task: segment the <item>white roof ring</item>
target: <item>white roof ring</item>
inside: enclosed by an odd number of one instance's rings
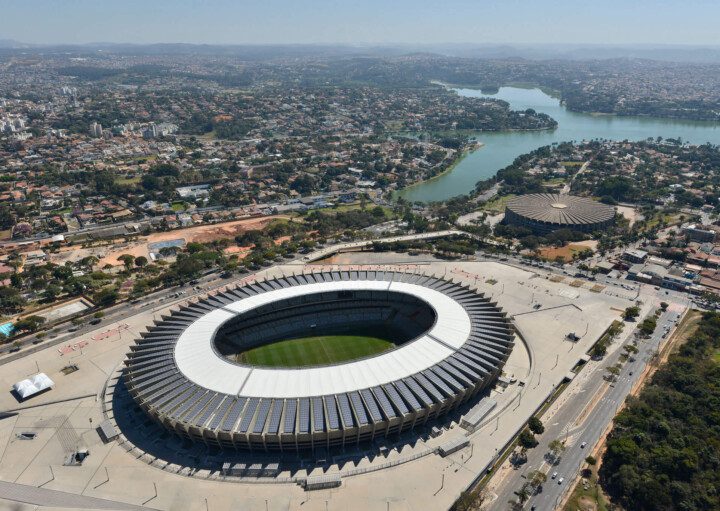
[[[414,284],[379,281],[339,281],[308,284],[274,290],[237,301],[207,313],[188,327],[178,338],[174,354],[177,367],[188,379],[209,390],[246,397],[291,398],[310,397],[358,390],[388,383],[422,371],[441,361],[463,345],[471,330],[470,316],[460,304],[441,292]],[[332,291],[349,291],[353,290],[389,290],[412,295],[426,302],[436,311],[438,321],[426,335],[394,350],[369,358],[331,366],[290,369],[271,369],[238,365],[219,355],[213,348],[213,337],[222,324],[238,315],[274,301],[290,297]]]

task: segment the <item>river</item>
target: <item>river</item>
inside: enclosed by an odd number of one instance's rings
[[[478,132],[474,137],[485,145],[463,158],[452,171],[436,178],[407,188],[398,193],[409,201],[439,201],[471,191],[477,181],[491,177],[499,170],[507,166],[518,156],[542,146],[556,142],[590,140],[596,138],[614,140],[643,140],[649,137],[680,138],[684,141],[698,144],[707,143],[720,144],[720,123],[643,117],[626,117],[577,113],[569,111],[555,98],[546,94],[540,90],[511,87],[502,87],[497,94],[487,95],[476,89],[452,89],[462,96],[495,98],[508,101],[512,109],[521,110],[531,108],[548,114],[558,122],[556,130],[532,131]]]

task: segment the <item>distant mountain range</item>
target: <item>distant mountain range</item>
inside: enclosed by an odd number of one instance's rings
[[[557,59],[578,60],[628,58],[647,59],[659,61],[720,63],[720,46],[636,45],[557,45],[541,44],[537,45],[523,44],[514,45],[484,44],[358,44],[354,45],[312,44],[215,45],[211,44],[170,43],[144,44],[118,43],[98,43],[45,45],[21,42],[10,39],[0,39],[0,51],[17,50],[51,52],[59,51],[86,54],[99,51],[123,54],[170,54],[235,55],[250,59],[309,56],[327,57],[332,56],[358,56],[362,55],[383,56],[402,55],[412,53],[437,54],[456,57],[501,59],[518,58],[537,60]]]
[[[32,45],[25,44],[15,40],[9,39],[0,39],[0,48],[7,49],[26,48],[32,46]]]

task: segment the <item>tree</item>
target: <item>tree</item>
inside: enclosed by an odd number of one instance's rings
[[[518,501],[517,501],[512,500],[508,501],[510,511],[523,511],[524,507],[524,503],[522,503]]]
[[[529,483],[525,483],[519,490],[515,492],[517,496],[520,503],[523,504],[530,498]]]
[[[614,366],[608,366],[606,369],[608,373],[609,373],[615,376],[619,375],[620,371],[620,370],[618,367]]]
[[[34,332],[47,320],[43,317],[35,315],[31,315],[17,321],[14,325],[15,329],[19,331]]]
[[[312,176],[305,174],[299,176],[290,184],[290,188],[296,191],[302,195],[306,195],[312,192],[316,184],[316,180]]]
[[[519,444],[523,447],[527,449],[533,448],[539,444],[537,440],[528,428],[523,429],[518,438]]]
[[[144,256],[139,256],[135,258],[134,263],[137,267],[141,268],[147,265],[148,263],[148,259]]]
[[[630,306],[626,308],[624,312],[623,317],[626,321],[629,321],[639,316],[640,312],[640,311],[639,307],[635,306]]]
[[[548,448],[549,446],[551,456],[556,463],[560,460],[560,455],[564,452],[566,448],[563,442],[559,439],[555,439],[549,443]]]
[[[26,303],[25,299],[22,297],[18,289],[10,286],[6,286],[4,287],[0,287],[0,311],[7,313],[11,313],[19,311]]]
[[[480,509],[486,498],[486,495],[484,489],[479,491],[463,491],[458,499],[449,510],[453,511],[472,511]]]
[[[540,419],[534,416],[529,419],[528,424],[529,429],[535,434],[542,434],[545,429]]]
[[[102,289],[93,295],[93,301],[96,306],[103,307],[111,305],[115,303],[119,297],[119,295],[116,289],[110,287]]]
[[[186,248],[188,252],[192,254],[201,252],[205,250],[207,248],[201,243],[195,242],[191,242],[187,244]]]
[[[629,354],[637,354],[639,350],[638,349],[636,346],[629,344],[626,345],[622,348]]]
[[[623,323],[615,321],[608,329],[607,332],[608,336],[612,339],[613,339],[619,335],[622,331],[624,327]]]
[[[91,270],[95,264],[99,263],[99,259],[95,256],[86,256],[79,261],[79,265]]]
[[[590,353],[592,357],[597,358],[603,357],[607,352],[607,345],[603,342],[599,342],[595,344]]]
[[[648,336],[652,334],[656,328],[657,324],[656,318],[654,316],[650,316],[645,319],[640,325],[640,330],[644,335]]]
[[[537,470],[528,473],[528,479],[536,494],[540,487],[547,481],[547,476],[544,472]]]
[[[125,268],[129,271],[131,269],[133,265],[135,260],[134,256],[133,256],[129,254],[122,254],[124,255],[120,255],[117,259],[124,264]]]
[[[588,455],[585,459],[585,462],[589,465],[594,466],[597,462],[597,461],[592,455]]]
[[[527,449],[523,446],[520,451],[514,450],[511,455],[510,460],[512,465],[517,466],[521,465],[527,462]]]

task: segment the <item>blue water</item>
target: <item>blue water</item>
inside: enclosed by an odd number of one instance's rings
[[[489,97],[507,100],[513,109],[520,110],[531,108],[548,114],[558,121],[558,128],[551,131],[519,132],[478,132],[475,136],[485,146],[466,157],[450,172],[438,178],[403,190],[398,194],[411,201],[439,201],[471,191],[477,181],[493,176],[498,170],[507,166],[519,155],[556,142],[590,140],[595,138],[614,140],[643,140],[649,137],[680,138],[684,141],[700,144],[708,142],[720,145],[720,123],[640,117],[623,117],[569,112],[558,100],[537,89],[527,89],[512,87],[503,87],[495,95],[487,95],[476,89],[453,89],[460,95],[470,97]]]

